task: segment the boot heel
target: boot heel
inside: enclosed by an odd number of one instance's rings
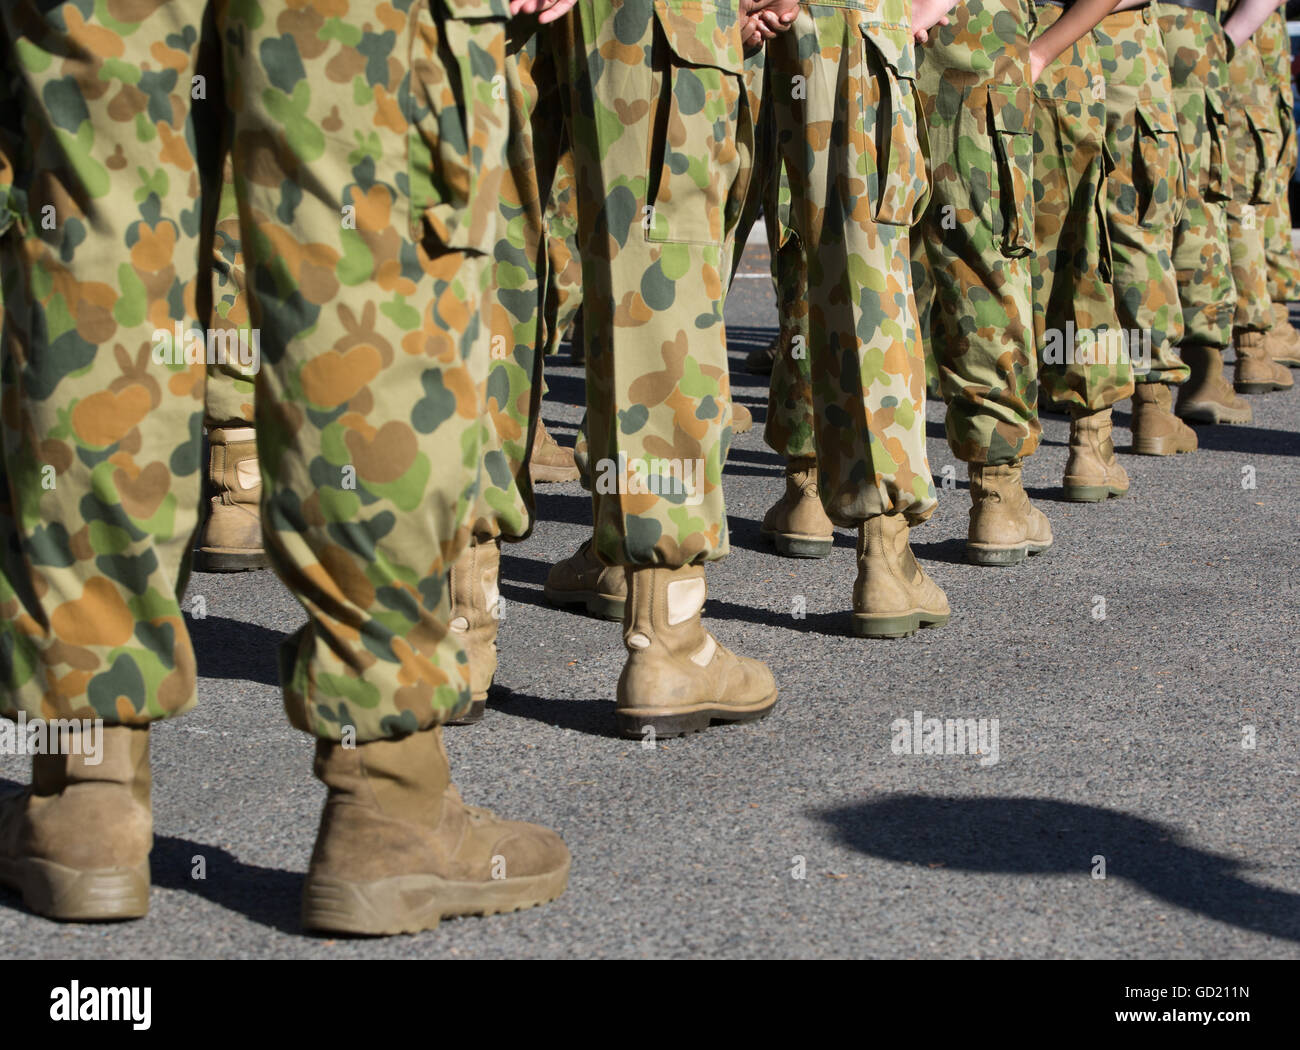
[[[901,639],[915,634],[922,629],[942,626],[948,623],[950,614],[933,615],[924,613],[905,614],[894,616],[873,615],[856,613],[851,618],[854,636],[877,639]]]
[[[984,566],[994,566],[998,567],[1015,565],[1026,560],[1029,552],[1027,546],[1011,548],[990,548],[968,544],[966,550],[967,560],[974,564]]]
[[[1111,497],[1119,498],[1126,494],[1127,490],[1117,492],[1108,486],[1091,486],[1083,485],[1079,486],[1063,485],[1063,496],[1067,501],[1076,502],[1103,502]]]
[[[786,557],[816,559],[826,558],[832,553],[833,539],[822,539],[789,535],[780,533],[771,533],[766,536],[774,545],[778,554]]]
[[[624,617],[625,603],[624,599],[595,594],[586,599],[586,611],[593,617],[615,622],[622,622]]]
[[[21,862],[17,872],[6,880],[20,888],[26,906],[36,913],[61,921],[106,921],[142,918],[149,912],[150,874],[147,861],[133,868],[82,871],[39,858],[27,858]]]
[[[1170,456],[1176,453],[1176,443],[1172,437],[1163,436],[1155,438],[1134,438],[1131,451],[1133,454],[1157,456]]]
[[[1270,381],[1258,382],[1234,381],[1234,389],[1238,394],[1255,395],[1270,393],[1281,388],[1278,385]]]
[[[301,920],[303,928],[344,934],[380,936],[436,929],[443,913],[436,903],[435,879],[424,876],[396,877],[369,883],[357,883],[329,876],[308,876],[303,890]]]

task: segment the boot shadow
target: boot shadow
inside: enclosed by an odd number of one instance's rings
[[[809,812],[832,828],[840,842],[868,856],[903,864],[973,873],[1029,876],[1070,875],[1087,888],[1097,857],[1105,857],[1106,878],[1126,879],[1150,895],[1182,909],[1256,933],[1300,942],[1300,894],[1265,886],[1243,877],[1249,866],[1234,858],[1211,853],[1185,843],[1179,828],[1107,808],[1033,797],[935,797],[907,794],[889,794],[864,802]]]

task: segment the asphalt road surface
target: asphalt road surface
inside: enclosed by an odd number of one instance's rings
[[[150,917],[127,925],[59,925],[26,914],[14,896],[0,894],[0,957],[1094,957],[1109,958],[1300,957],[1300,747],[1295,649],[1300,642],[1300,390],[1253,398],[1253,425],[1199,430],[1201,451],[1172,460],[1128,456],[1127,403],[1116,414],[1116,442],[1133,480],[1130,498],[1080,506],[1059,498],[1068,422],[1045,417],[1043,446],[1024,472],[1031,495],[1052,520],[1055,547],[1017,568],[974,568],[962,559],[969,501],[966,474],[944,443],[941,404],[930,404],[930,458],[937,481],[954,466],[933,520],[912,534],[917,554],[951,599],[951,624],[898,642],[854,639],[848,621],[855,566],[852,534],[844,530],[826,561],[785,561],[764,547],[757,524],[782,487],[780,462],[762,442],[767,382],[742,371],[743,354],[775,333],[775,301],[756,255],[728,302],[734,387],[760,424],[735,444],[725,473],[733,553],[710,570],[706,621],[724,643],[770,662],[781,696],[770,719],[643,747],[614,736],[613,696],[623,654],[618,626],[549,608],[541,593],[547,568],[581,544],[590,527],[589,501],[576,483],[542,488],[535,535],[503,553],[501,663],[484,722],[446,731],[455,777],[467,801],[557,828],[575,855],[569,891],[556,903],[516,915],[449,921],[422,935],[358,941],[303,934],[297,904],[324,791],[311,777],[311,740],[287,726],[277,688],[275,646],[304,616],[272,572],[193,576],[189,593],[205,597],[207,618],[192,621],[201,677],[199,709],[154,731],[154,887]],[[998,727],[996,763],[969,755],[895,754],[895,719],[909,724],[924,719],[978,718]],[[547,425],[569,445],[581,413],[582,377],[563,354],[548,373]],[[0,755],[0,788],[27,780],[27,759]]]

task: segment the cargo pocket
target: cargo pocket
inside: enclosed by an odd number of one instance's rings
[[[492,0],[479,0],[465,9],[474,15],[473,19],[447,17],[441,5],[420,4],[411,45],[411,85],[407,105],[408,174],[411,205],[411,235],[451,251],[493,252],[497,238],[500,188],[506,167],[509,130],[508,107],[492,97],[497,84],[504,84],[505,20]]]
[[[1247,150],[1245,183],[1250,193],[1249,203],[1256,205],[1267,204],[1272,198],[1272,189],[1275,179],[1273,170],[1279,150],[1277,129],[1269,122],[1267,106],[1247,105],[1244,110],[1254,150]]]
[[[1136,198],[1136,218],[1139,225],[1152,230],[1171,228],[1177,217],[1180,186],[1185,191],[1185,172],[1183,167],[1175,117],[1166,107],[1143,101],[1138,105],[1133,181]]]
[[[859,25],[864,39],[863,59],[858,96],[861,100],[855,137],[866,156],[859,161],[859,173],[866,178],[872,217],[877,223],[910,226],[923,215],[930,193],[927,165],[929,152],[924,118],[915,83],[916,68],[910,32],[869,23]]]
[[[1220,93],[1216,90],[1208,90],[1206,94],[1206,105],[1208,148],[1205,170],[1202,181],[1202,194],[1205,199],[1224,201],[1232,197],[1228,144],[1231,138],[1226,113]]]
[[[1034,160],[1031,93],[1028,86],[990,86],[988,94],[988,124],[995,162],[994,211],[994,234],[1001,254],[1006,257],[1022,257],[1032,254],[1034,247],[1033,174]]]
[[[739,216],[752,171],[754,148],[754,127],[744,80],[745,68],[739,30],[735,17],[709,3],[687,2],[670,5],[664,0],[655,0],[654,91],[648,134],[647,212],[641,217],[647,241],[722,245]],[[720,35],[725,43],[720,48],[715,41]]]

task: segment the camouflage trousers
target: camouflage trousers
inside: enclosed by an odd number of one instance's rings
[[[1107,213],[1112,252],[1112,279],[1118,317],[1134,367],[1136,382],[1183,383],[1190,373],[1175,350],[1183,335],[1182,309],[1172,260],[1175,229],[1181,217],[1186,193],[1186,176],[1179,139],[1169,64],[1152,5],[1110,14],[1094,30],[1106,84],[1107,146],[1116,166],[1108,181]]]
[[[1274,102],[1255,43],[1249,39],[1238,48],[1228,42],[1227,82],[1224,87],[1224,103],[1228,119],[1228,143],[1226,151],[1232,174],[1231,197],[1226,205],[1229,246],[1236,297],[1233,332],[1267,332],[1272,326],[1262,212],[1275,193],[1274,166],[1280,151],[1281,131]],[[1233,8],[1232,0],[1219,0],[1218,18],[1222,22]]]
[[[1273,302],[1282,303],[1300,300],[1300,267],[1291,238],[1292,220],[1289,189],[1297,164],[1297,148],[1291,63],[1291,47],[1285,19],[1280,11],[1274,11],[1252,37],[1274,97],[1279,127],[1278,153],[1270,166],[1274,179],[1270,200],[1259,209],[1262,219],[1270,298]]]
[[[721,472],[731,438],[731,407],[722,306],[732,261],[732,238],[751,174],[754,137],[736,12],[728,3],[671,4],[649,0],[579,0],[573,41],[557,42],[568,77],[582,282],[588,409],[587,429],[597,553],[609,564],[678,566],[722,557],[729,551]]]
[[[1175,228],[1173,254],[1184,323],[1183,346],[1200,345],[1223,351],[1230,345],[1235,298],[1227,233],[1226,202],[1230,196],[1230,174],[1226,169],[1225,149],[1229,134],[1222,92],[1227,78],[1227,39],[1218,21],[1206,12],[1162,2],[1158,7],[1158,24],[1169,60],[1177,124],[1186,170],[1186,198],[1183,213]]]
[[[910,28],[910,0],[884,0],[869,15],[864,8],[803,3],[791,30],[767,44],[764,104],[771,119],[780,172],[789,191],[788,224],[791,248],[775,255],[784,336],[771,381],[766,441],[785,457],[816,456],[821,497],[830,518],[851,527],[878,513],[901,513],[916,524],[931,514],[937,500],[925,452],[924,365],[909,266],[909,228],[929,194]],[[781,179],[770,179],[767,212],[772,220],[780,216]]]
[[[207,315],[197,305],[211,259],[202,232],[215,224],[223,154],[230,143],[242,229],[250,316],[262,349],[255,396],[267,548],[275,569],[307,610],[308,622],[280,651],[288,717],[297,727],[335,739],[350,725],[361,742],[431,726],[469,702],[465,653],[448,630],[447,570],[467,539],[478,496],[490,330],[481,313],[491,279],[508,124],[492,90],[504,67],[506,8],[500,3],[334,0],[327,9],[177,0],[139,6],[135,21],[117,21],[82,4],[27,1],[0,12],[0,40],[7,70],[0,107],[0,279],[3,289],[0,527],[0,656],[5,712],[137,724],[183,712],[195,702],[195,660],[180,604],[198,512]],[[365,24],[383,31],[354,35],[338,28]]]
[[[913,274],[922,317],[929,315],[927,341],[933,354],[945,402],[947,441],[956,456],[971,463],[1003,464],[1031,454],[1039,444],[1037,357],[1033,342],[1032,282],[1034,241],[1032,92],[1028,52],[1031,17],[1027,0],[971,0],[950,12],[951,25],[930,30],[930,43],[919,49],[918,87],[930,131],[932,197],[913,240]]]
[[[1042,397],[1068,410],[1092,413],[1106,408],[1132,394],[1134,376],[1126,355],[1116,352],[1120,345],[1110,273],[1110,250],[1106,222],[1107,176],[1105,86],[1095,41],[1088,33],[1045,69],[1034,85],[1034,231],[1033,284],[1034,332]],[[1057,22],[1065,8],[1042,2],[1035,9],[1034,39]]]
[[[228,332],[226,339],[250,332],[249,312],[245,286],[244,264],[241,250],[238,207],[230,158],[228,154],[223,162],[222,182],[214,231],[210,273],[210,306],[202,301],[203,287],[199,288],[198,316],[209,316],[212,330]],[[207,365],[204,427],[246,426],[252,423],[254,416],[254,361],[250,358],[246,361],[237,355],[228,355]]]

